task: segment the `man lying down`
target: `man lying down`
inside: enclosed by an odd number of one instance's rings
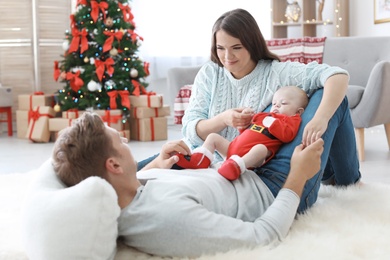
[[[99,176],[111,184],[117,194],[121,213],[119,219],[119,233],[125,244],[147,253],[163,256],[192,257],[226,251],[242,247],[250,247],[258,245],[265,245],[276,240],[281,240],[287,235],[296,214],[302,192],[306,181],[315,175],[320,168],[320,159],[323,149],[323,140],[319,139],[305,148],[301,145],[296,147],[291,160],[291,168],[285,184],[275,198],[268,188],[254,172],[247,170],[239,179],[230,182],[213,169],[191,170],[171,170],[172,165],[178,160],[176,153],[190,154],[190,149],[181,141],[175,141],[164,144],[159,156],[137,173],[137,165],[128,146],[126,139],[120,137],[117,131],[105,125],[98,114],[86,112],[71,126],[61,132],[54,146],[52,159],[55,172],[68,187],[73,186],[91,176]]]

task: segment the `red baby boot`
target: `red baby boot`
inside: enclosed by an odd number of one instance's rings
[[[213,154],[205,148],[203,147],[198,147],[200,148],[196,148],[193,152],[192,155],[188,155],[178,154],[177,155],[179,158],[178,162],[176,162],[176,165],[184,169],[198,169],[207,168],[210,166],[211,162],[213,159]]]
[[[245,171],[245,163],[242,158],[236,155],[233,155],[223,163],[218,170],[218,174],[219,173],[224,177],[229,180],[235,180],[239,178],[241,174]]]

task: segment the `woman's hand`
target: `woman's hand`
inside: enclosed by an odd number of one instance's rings
[[[328,121],[324,119],[313,117],[313,119],[309,122],[305,126],[302,138],[302,142],[305,147],[313,143],[317,140],[322,137],[322,136],[326,130],[328,125]]]
[[[246,108],[233,108],[235,109],[230,109],[223,112],[224,120],[224,122],[226,126],[230,126],[238,129],[239,130],[247,128],[250,124],[253,116],[254,115],[254,111],[250,109]]]
[[[175,155],[178,153],[183,153],[181,154],[187,155],[191,154],[191,150],[190,149],[185,143],[183,140],[174,140],[176,141],[171,141],[166,143],[163,145],[160,154],[153,161],[148,164],[143,168],[140,170],[145,170],[154,168],[169,169],[177,162],[179,158]]]

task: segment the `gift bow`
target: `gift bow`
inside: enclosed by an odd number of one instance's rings
[[[87,5],[87,1],[85,0],[77,0],[76,8],[78,5]]]
[[[38,107],[37,105],[36,110],[30,109],[28,113],[28,121],[30,125],[31,123],[31,129],[28,135],[29,139],[32,140],[32,134],[35,126],[35,122],[41,117],[44,116],[48,116],[46,117],[52,118],[53,116],[49,114],[41,114],[39,111],[39,105]],[[32,120],[32,122],[29,121]]]
[[[147,92],[143,86],[141,86],[141,85],[138,81],[134,80],[131,81],[134,87],[134,89],[132,93],[132,95],[139,96],[141,95],[139,94],[148,95],[156,95],[156,93],[154,92]]]
[[[70,85],[73,91],[77,92],[84,84],[84,82],[80,77],[79,79],[80,73],[80,71],[77,71],[75,74],[71,72],[68,72],[66,75],[66,79],[70,81]]]
[[[80,41],[81,41],[81,46],[80,53],[82,53],[88,49],[88,41],[86,36],[89,35],[84,27],[83,30],[81,32],[74,28],[72,31],[72,34],[73,38],[71,44],[69,48],[68,53],[74,52],[78,50]]]
[[[108,37],[105,42],[103,46],[103,52],[104,52],[108,51],[112,49],[112,45],[114,40],[114,36],[118,41],[118,42],[122,39],[123,35],[124,34],[120,31],[115,32],[105,31],[106,32],[102,32]]]
[[[116,123],[114,124],[118,123],[118,121],[122,119],[122,115],[111,115],[111,111],[110,110],[106,110],[104,116],[102,116],[102,120],[107,123],[108,126],[111,126],[111,123]]]
[[[58,79],[60,75],[61,72],[59,68],[59,63],[58,61],[54,61],[54,76],[53,74],[55,81],[58,81]]]
[[[138,34],[133,31],[135,30],[128,29],[127,31],[130,35],[130,36],[134,43],[137,39],[137,35],[139,37],[141,41],[143,41],[143,37],[139,36]]]
[[[122,10],[123,16],[124,21],[129,23],[133,21],[134,17],[132,13],[131,12],[131,8],[127,5],[123,5],[122,3],[118,3],[119,8]]]
[[[106,2],[102,2],[98,3],[95,1],[91,1],[91,8],[92,8],[91,12],[91,16],[95,24],[98,18],[99,12],[99,8],[102,11],[104,19],[106,18],[106,16],[105,12],[108,7],[108,3]]]
[[[107,92],[107,94],[110,98],[110,108],[112,109],[116,109],[117,107],[116,99],[118,96],[118,94],[121,98],[121,102],[122,106],[127,108],[130,109],[130,102],[129,95],[129,91],[125,90],[115,90]]]
[[[114,61],[112,58],[109,58],[105,61],[97,60],[95,61],[96,73],[100,82],[102,81],[103,74],[104,74],[106,68],[108,74],[111,75],[114,73],[114,69],[113,66],[115,62]]]

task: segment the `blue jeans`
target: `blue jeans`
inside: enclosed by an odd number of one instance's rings
[[[357,152],[354,130],[350,114],[347,98],[344,99],[330,120],[326,131],[322,137],[324,141],[324,150],[321,159],[321,166],[320,170],[314,177],[307,181],[301,199],[298,212],[303,212],[316,202],[321,181],[332,180],[337,185],[344,186],[353,184],[360,180],[361,176],[359,169],[359,162]],[[302,120],[299,131],[296,138],[292,142],[283,145],[273,158],[265,165],[254,170],[275,196],[283,186],[289,172],[291,156],[296,146],[301,143],[304,128],[314,115],[319,105],[322,98],[323,90],[319,89],[313,94],[305,111],[302,115]]]

